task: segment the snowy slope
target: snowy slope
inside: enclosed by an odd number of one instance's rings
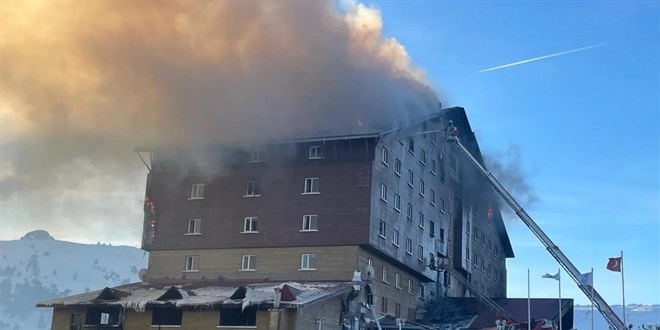
[[[626,322],[628,325],[632,324],[634,330],[641,329],[641,325],[657,325],[660,330],[660,305],[653,305],[649,306],[641,305],[627,304],[626,309]],[[574,328],[580,330],[591,330],[591,306],[577,305],[574,308]],[[594,330],[604,330],[608,329],[608,325],[597,309],[594,309]],[[615,306],[612,306],[617,315],[622,318],[622,308],[620,304]],[[657,329],[648,327],[648,329]]]
[[[110,287],[139,281],[137,273],[139,269],[146,268],[148,256],[144,251],[137,248],[124,246],[96,245],[81,244],[55,240],[44,231],[33,231],[17,241],[0,241],[0,329],[44,329],[50,324],[51,310],[46,308],[34,308],[37,302],[56,297],[101,289],[106,286]]]

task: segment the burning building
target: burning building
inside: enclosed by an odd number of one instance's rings
[[[373,325],[377,318],[403,320],[409,325],[424,318],[425,306],[446,297],[506,298],[506,259],[514,256],[494,195],[445,141],[445,128],[450,120],[458,127],[463,140],[475,155],[481,155],[463,108],[450,108],[398,127],[340,135],[273,140],[256,144],[224,144],[192,150],[174,147],[136,148],[149,169],[146,188],[143,249],[150,252],[148,270],[143,273],[143,283],[45,302],[41,306],[55,307],[53,329],[68,329],[75,318],[86,325],[113,324],[138,327],[173,325],[189,328],[248,326],[258,328],[303,329],[316,328],[322,321],[324,328],[339,329],[354,326],[354,321]],[[167,316],[158,308],[177,310],[174,317]]]

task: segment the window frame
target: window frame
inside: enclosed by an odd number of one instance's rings
[[[399,247],[400,238],[400,234],[399,230],[395,229],[393,231],[393,237],[392,244],[396,246],[397,247]]]
[[[398,212],[399,213],[401,212],[400,207],[400,195],[399,195],[395,193],[394,196],[394,210]]]
[[[389,283],[389,276],[388,267],[386,266],[382,266],[382,271],[381,278],[382,282],[390,284]]]
[[[408,187],[409,185],[412,189],[414,186],[414,172],[412,170],[408,170]]]
[[[378,233],[379,237],[385,239],[386,237],[386,225],[385,221],[381,219],[379,222],[379,231]]]
[[[243,229],[240,234],[250,234],[259,233],[258,228],[259,217],[255,216],[249,216],[244,218]],[[249,224],[249,231],[245,229],[248,228],[248,222]]]
[[[199,272],[199,255],[186,255],[184,259],[184,268],[183,272]]]
[[[262,157],[263,153],[261,149],[255,149],[251,151],[251,157],[249,163],[259,163],[264,162],[264,159]],[[256,158],[255,156],[256,154]]]
[[[308,151],[308,160],[316,160],[323,159],[324,154],[323,151],[323,145],[312,145],[314,146],[309,146]]]
[[[205,183],[196,183],[191,185],[191,190],[189,200],[200,200],[205,199],[205,194],[204,196],[205,190]]]
[[[188,224],[185,235],[191,236],[200,235],[201,235],[201,218],[196,218],[194,219],[190,219],[188,220]],[[193,224],[193,231],[190,230],[191,224]]]
[[[380,200],[384,201],[386,203],[388,202],[387,197],[387,186],[383,183],[381,183],[381,189],[380,196]]]
[[[401,289],[401,277],[400,273],[396,272],[395,275],[395,286],[397,289]]]
[[[240,271],[256,271],[256,255],[242,255],[241,258],[241,266]],[[247,268],[245,267],[246,265],[246,259],[247,261]]]
[[[382,147],[381,156],[381,161],[384,165],[389,166],[389,152],[387,148],[386,147]]]
[[[425,197],[425,184],[424,180],[420,179],[420,190],[419,192],[420,196]]]
[[[407,254],[412,256],[413,255],[412,246],[412,239],[408,237],[406,239],[406,252]]]
[[[407,211],[406,216],[409,221],[412,221],[413,213],[414,213],[412,204],[410,203],[408,203],[407,206]]]
[[[307,214],[302,216],[302,226],[300,232],[317,232],[318,230],[318,215],[314,214]]]
[[[320,194],[320,178],[318,177],[309,177],[304,179],[304,189],[302,194],[305,195],[309,195]],[[317,190],[315,192],[314,189],[314,182],[316,182],[316,186]],[[307,191],[308,185],[308,180],[310,183],[309,185],[310,191]]]
[[[299,271],[312,271],[317,270],[316,265],[316,254],[314,253],[302,253],[301,256],[300,263],[300,267]]]
[[[244,193],[243,197],[260,197],[259,187],[257,183],[257,181],[251,180],[246,182],[245,195]]]
[[[420,163],[424,166],[426,166],[426,151],[424,149],[420,149]]]
[[[397,157],[395,160],[394,171],[395,175],[401,177],[401,169],[402,165],[400,160]]]
[[[424,249],[422,245],[418,245],[418,261],[423,262],[424,262]]]

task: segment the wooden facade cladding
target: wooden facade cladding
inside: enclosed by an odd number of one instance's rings
[[[181,171],[169,171],[158,165],[160,159],[155,156],[154,172],[148,175],[146,194],[155,204],[157,222],[155,235],[150,250],[236,248],[243,247],[266,247],[352,245],[364,244],[368,242],[371,172],[374,139],[317,143],[323,147],[323,159],[308,159],[306,150],[316,143],[309,143],[291,146],[273,145],[263,147],[262,162],[250,162],[250,153],[243,149],[228,149],[209,151],[209,153],[220,153],[217,162],[222,165],[211,174],[206,174],[203,170]],[[301,232],[303,216],[312,214],[318,217],[318,232]],[[305,178],[319,178],[320,194],[303,194]],[[258,233],[248,234],[243,233],[244,217],[258,217]],[[201,230],[199,235],[185,235],[189,219],[201,219]],[[191,185],[204,182],[204,199],[190,199]],[[258,186],[258,197],[245,197],[247,181],[254,181]]]

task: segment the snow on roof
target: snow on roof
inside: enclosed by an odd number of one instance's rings
[[[278,283],[252,284],[241,286],[207,286],[192,288],[188,288],[186,284],[174,287],[179,293],[182,299],[166,299],[165,292],[171,292],[173,285],[157,286],[144,283],[136,283],[113,288],[127,294],[112,300],[101,300],[97,299],[103,290],[91,292],[40,302],[36,307],[59,307],[105,305],[113,305],[133,309],[137,311],[142,311],[151,306],[165,305],[185,308],[200,307],[211,308],[217,306],[241,306],[243,309],[250,306],[267,305],[272,306],[275,292],[275,288],[283,288],[287,286],[294,289],[297,293],[294,300],[281,302],[282,307],[297,308],[323,298],[331,298],[350,291],[350,283],[308,283],[286,282]],[[232,298],[235,293],[243,287],[245,294]]]

